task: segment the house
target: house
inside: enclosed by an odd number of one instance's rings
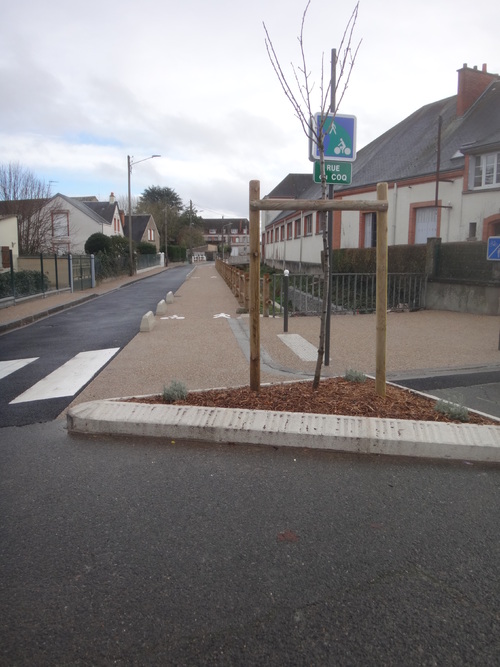
[[[155,245],[157,252],[159,252],[160,244],[160,237],[158,229],[153,216],[149,214],[134,214],[131,216],[132,220],[132,239],[135,243],[146,242]],[[129,228],[129,216],[125,214],[124,221],[124,232],[125,236],[129,237],[128,226]]]
[[[248,257],[249,253],[249,223],[248,219],[234,218],[221,218],[219,219],[203,219],[203,236],[207,244],[231,246],[231,257]]]
[[[11,250],[12,252],[12,265],[15,270],[17,269],[17,263],[19,246],[18,242],[17,215],[0,215],[0,272],[10,270],[11,266]]]
[[[458,72],[458,91],[455,95],[424,106],[359,151],[352,168],[352,182],[348,186],[335,186],[334,199],[376,199],[376,183],[387,182],[389,187],[388,243],[392,245],[426,243],[428,238],[439,237],[445,242],[485,240],[492,235],[500,235],[500,76],[487,71],[485,64],[481,70],[464,65]],[[275,213],[263,219],[263,254],[269,264],[317,265],[321,261],[322,237],[318,214],[296,211]],[[339,211],[334,213],[331,245],[334,249],[373,247],[376,243],[376,217],[374,212]],[[322,186],[313,182],[312,174],[290,174],[267,196],[271,198],[298,197],[305,199],[320,199]]]
[[[123,235],[121,212],[112,192],[108,202],[100,202],[93,198],[87,202],[79,198],[71,198],[59,193],[47,200],[33,200],[0,202],[0,214],[6,206],[10,213],[19,213],[19,234],[28,250],[31,242],[40,250],[60,255],[69,254],[83,254],[86,240],[94,233],[99,232],[109,235]]]

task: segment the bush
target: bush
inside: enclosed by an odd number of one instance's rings
[[[111,255],[118,256],[129,255],[129,240],[127,237],[116,235],[110,236],[111,246]]]
[[[16,297],[28,296],[34,294],[38,294],[48,290],[50,285],[48,278],[44,274],[42,279],[42,274],[38,271],[23,270],[14,273],[14,285]],[[13,296],[11,286],[11,277],[10,272],[0,273],[0,298],[4,298]]]
[[[86,254],[93,254],[95,255],[100,252],[110,254],[112,250],[112,242],[110,237],[106,235],[101,232],[96,232],[89,237],[85,243],[84,249]]]
[[[165,386],[163,392],[163,398],[166,403],[172,403],[178,400],[182,400],[186,398],[188,392],[186,386],[181,382],[175,380],[170,383],[169,387]]]
[[[364,383],[366,380],[366,376],[363,372],[352,369],[347,369],[345,375],[345,379],[349,381],[354,382]]]
[[[462,405],[444,400],[440,399],[435,406],[436,411],[447,416],[451,419],[463,422],[468,422],[469,418],[468,409]]]
[[[168,257],[169,261],[175,262],[184,261],[186,260],[186,249],[180,246],[168,245],[167,247]]]
[[[137,253],[142,255],[151,254],[157,254],[157,250],[155,245],[148,242],[139,242],[136,246]]]

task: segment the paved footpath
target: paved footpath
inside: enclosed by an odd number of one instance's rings
[[[143,333],[139,333],[76,399],[75,403],[97,399],[159,392],[172,380],[182,381],[190,389],[245,385],[250,381],[247,342],[248,316],[238,314],[238,303],[212,264],[194,265],[191,275],[178,291],[164,316],[156,317],[154,331]],[[409,313],[387,313],[387,375],[389,379],[445,374],[451,371],[500,370],[500,352],[498,348],[500,318],[440,311],[421,311]],[[319,338],[319,317],[290,317],[287,335],[283,333],[283,319],[270,317],[261,319],[261,381],[265,382],[310,377],[315,371],[315,352]],[[375,315],[343,315],[332,317],[329,366],[323,366],[323,376],[343,374],[348,368],[375,374]],[[0,310],[0,332],[63,308],[121,287],[165,269],[157,269],[134,277],[125,276],[99,285],[96,289],[73,293],[65,292],[42,299],[34,299]]]

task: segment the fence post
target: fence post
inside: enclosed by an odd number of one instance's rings
[[[43,255],[44,254],[40,253],[40,268],[41,278],[42,290],[42,294],[45,294],[44,283],[44,279],[43,260]]]
[[[68,277],[69,285],[71,293],[75,292],[74,291],[73,270],[72,255],[68,253]]]
[[[58,264],[57,253],[54,254],[55,270],[55,276],[56,290],[60,289],[59,288],[58,275]]]
[[[263,317],[269,317],[269,306],[270,302],[269,298],[270,292],[270,277],[267,272],[263,277],[262,289],[263,307]]]
[[[90,254],[90,259],[91,279],[91,288],[95,288],[96,284],[95,269],[95,258],[94,254]]]
[[[285,269],[283,275],[284,275],[283,284],[283,300],[282,307],[284,307],[284,333],[288,333],[288,302],[289,280],[289,270]]]
[[[13,258],[13,253],[12,249],[9,249],[10,265],[10,269],[11,289],[12,295],[15,301],[16,296],[15,285],[14,271]]]

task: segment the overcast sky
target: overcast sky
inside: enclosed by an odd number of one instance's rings
[[[137,161],[156,153],[162,157],[137,164],[132,171],[132,195],[153,184],[173,188],[187,205],[190,199],[203,217],[248,217],[248,184],[251,179],[260,179],[262,197],[271,190],[290,172],[313,172],[308,157],[307,140],[279,84],[265,51],[264,21],[286,74],[291,75],[290,62],[301,65],[297,38],[307,0],[143,0],[139,3],[114,0],[52,0],[36,3],[31,0],[17,0],[3,4],[0,28],[0,163],[18,162],[52,184],[52,190],[69,196],[94,195],[105,201],[112,190],[119,197],[127,194],[127,154]],[[339,113],[357,116],[357,151],[423,105],[457,93],[457,71],[464,63],[481,68],[487,62],[489,72],[500,73],[498,34],[500,3],[489,0],[421,0],[417,3],[406,0],[361,0],[353,42],[363,42]],[[305,24],[305,48],[312,79],[320,86],[322,55],[328,72],[331,48],[337,48],[356,2],[348,0],[312,0]]]

